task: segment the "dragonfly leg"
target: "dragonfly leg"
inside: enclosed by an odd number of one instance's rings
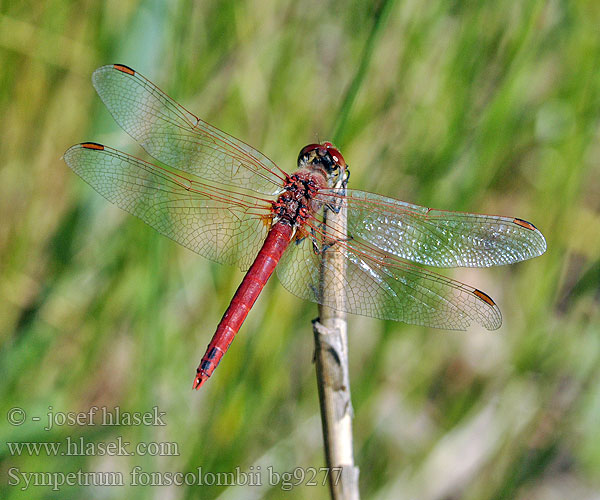
[[[329,202],[325,204],[326,208],[336,214],[340,212],[343,200],[343,198],[340,198],[339,202],[335,204],[335,205]],[[346,194],[345,190],[350,176],[350,171],[346,170],[344,174],[344,178],[341,182],[341,195],[345,196]]]
[[[329,202],[325,204],[325,207],[332,212],[337,215],[340,211],[342,207],[342,205],[343,199],[340,199],[338,203],[332,204],[334,203]],[[345,192],[341,193],[345,195]]]
[[[326,251],[333,246],[338,243],[348,242],[353,240],[353,236],[347,236],[349,237],[336,239],[329,243],[324,245],[320,251],[322,253]]]
[[[319,248],[317,243],[315,239],[313,239],[313,249],[316,255],[320,255],[322,254],[338,243],[348,242],[354,239],[351,235],[349,237],[336,239],[329,243],[325,244],[320,248]]]

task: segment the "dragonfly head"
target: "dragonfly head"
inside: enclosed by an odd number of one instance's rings
[[[340,178],[344,181],[348,176],[347,164],[338,149],[334,147],[332,143],[328,142],[324,142],[320,144],[310,144],[304,147],[300,152],[298,158],[298,168],[320,168],[326,173],[327,177],[336,180]]]

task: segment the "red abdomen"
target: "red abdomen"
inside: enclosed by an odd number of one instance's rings
[[[222,319],[221,320],[197,370],[197,374],[193,384],[196,390],[210,377],[239,330],[247,315],[268,280],[274,271],[283,253],[289,244],[293,233],[293,228],[287,222],[279,221],[273,225],[266,238],[264,243],[255,260],[243,279]]]

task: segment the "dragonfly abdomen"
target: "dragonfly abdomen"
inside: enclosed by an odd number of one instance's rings
[[[280,259],[290,242],[293,234],[293,227],[285,221],[278,221],[270,230],[254,262],[246,274],[219,324],[213,337],[209,344],[198,368],[196,377],[194,381],[194,388],[198,389],[212,374],[235,337],[256,300],[270,277],[273,273]]]

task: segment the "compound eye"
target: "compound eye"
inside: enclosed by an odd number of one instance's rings
[[[313,150],[318,149],[321,147],[319,144],[310,144],[302,148],[299,154],[299,157],[303,157],[304,156]]]
[[[324,142],[320,145],[326,148],[333,162],[337,165],[341,167],[345,167],[346,165],[345,161],[343,157],[337,148],[330,142]]]
[[[338,150],[334,148],[330,148],[330,153],[332,157],[336,164],[338,164],[340,167],[345,168],[346,167],[346,163],[343,157],[339,151],[340,150]]]
[[[319,144],[309,144],[301,149],[300,153],[299,153],[297,162],[300,164],[300,161],[307,155],[312,151],[321,147]]]

